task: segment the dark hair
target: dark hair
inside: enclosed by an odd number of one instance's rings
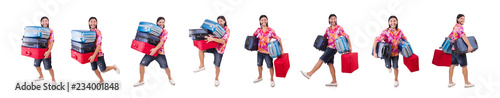
[[[40,22],[44,19],[50,20],[47,18],[49,17],[43,16],[40,21]],[[49,24],[47,24],[47,27],[49,27]],[[42,27],[44,26],[42,25],[41,25]]]
[[[388,21],[390,21],[391,18],[394,18],[398,21],[397,17],[393,15],[389,17]],[[398,22],[396,25],[396,29],[398,29]],[[390,24],[389,27],[390,29]]]
[[[224,16],[219,16],[218,15],[217,20],[220,19],[221,19],[225,22],[223,27],[227,26],[227,22]]]
[[[459,18],[464,17],[466,17],[462,14],[458,14],[457,17],[457,18],[456,22],[459,23],[458,20]]]
[[[158,25],[158,23],[160,20],[164,20],[165,22],[165,18],[160,16],[160,17],[157,18],[156,24]],[[164,27],[165,26],[161,27],[164,28]]]
[[[266,15],[261,15],[259,18],[259,20],[263,18],[269,19],[268,18]],[[269,27],[268,23],[266,23],[266,26]],[[261,23],[261,25],[262,25],[262,24]]]
[[[334,14],[330,14],[328,19],[330,19],[332,17],[338,17]],[[329,23],[330,24],[331,24],[330,20]],[[337,24],[336,21],[335,24]]]
[[[88,21],[89,22],[93,19],[95,19],[97,23],[97,18],[95,17],[90,17]],[[89,29],[91,29],[90,25],[89,24]],[[97,29],[97,25],[96,23],[96,27]]]

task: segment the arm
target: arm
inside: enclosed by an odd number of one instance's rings
[[[49,42],[48,45],[48,50],[45,52],[44,57],[44,58],[48,58],[51,52],[53,46],[53,42]]]
[[[469,42],[469,41],[465,34],[462,36],[462,38],[467,45],[468,47],[468,52],[471,52],[473,49]]]
[[[166,40],[161,40],[156,47],[150,50],[150,54],[148,55],[152,55],[151,56],[155,54],[158,50],[159,49],[163,46]]]
[[[99,52],[100,48],[101,50],[101,45],[99,45],[101,44],[97,45],[94,52],[92,56],[91,55],[89,59],[87,59],[91,62],[94,62],[95,58]]]

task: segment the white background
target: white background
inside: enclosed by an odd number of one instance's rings
[[[1,67],[0,97],[68,97],[83,98],[87,97],[132,98],[148,98],[167,97],[182,98],[217,97],[228,98],[241,97],[245,98],[256,97],[274,98],[279,97],[332,97],[341,98],[358,97],[420,98],[424,97],[473,98],[500,98],[500,75],[498,61],[497,42],[499,22],[498,1],[490,0],[344,0],[327,0],[323,1],[309,0],[193,0],[142,1],[66,0],[10,0],[0,2],[0,17],[2,21],[0,25]],[[55,42],[52,52],[52,64],[57,80],[62,82],[83,81],[97,82],[98,80],[88,63],[81,65],[70,57],[70,30],[88,29],[87,21],[92,15],[98,18],[98,27],[103,33],[103,49],[107,65],[117,64],[122,72],[118,75],[113,71],[102,74],[105,81],[121,82],[120,91],[14,91],[16,82],[31,81],[39,76],[33,65],[33,59],[20,55],[20,47],[24,26],[39,25],[41,16],[48,16],[50,20],[50,27],[54,30]],[[300,70],[310,71],[322,53],[311,46],[317,35],[322,35],[329,25],[327,19],[329,14],[337,14],[338,24],[344,27],[346,33],[350,35],[354,51],[359,53],[359,69],[352,74],[340,73],[340,55],[335,56],[335,65],[339,87],[324,87],[332,80],[326,64],[308,80],[300,74]],[[268,16],[270,25],[282,39],[285,52],[290,54],[291,67],[286,78],[275,78],[276,86],[271,89],[269,79],[269,70],[264,67],[263,76],[264,80],[259,83],[251,83],[257,77],[256,56],[257,52],[250,52],[243,48],[246,35],[252,34],[259,26],[258,17],[263,14]],[[396,15],[399,20],[399,26],[407,37],[413,48],[414,53],[418,55],[420,60],[420,72],[409,73],[400,56],[399,87],[393,88],[393,73],[388,73],[382,60],[373,58],[370,54],[374,38],[388,26],[387,19],[390,15]],[[464,88],[463,76],[460,67],[456,67],[453,79],[457,85],[451,88],[447,88],[448,78],[448,67],[436,67],[431,62],[434,50],[440,46],[444,38],[451,32],[459,12],[466,15],[464,30],[468,36],[475,36],[480,46],[478,51],[468,54],[469,81],[477,85],[473,88]],[[166,18],[166,28],[169,33],[165,46],[168,65],[177,84],[173,86],[168,83],[166,73],[153,61],[146,69],[145,85],[140,87],[132,87],[139,79],[139,63],[144,54],[129,48],[139,21],[155,22],[160,15]],[[205,54],[206,70],[198,73],[191,72],[199,66],[198,52],[188,35],[188,29],[198,28],[204,19],[215,20],[218,15],[225,15],[231,33],[222,62],[219,88],[213,85],[215,73],[212,54]],[[50,74],[44,70],[45,82],[50,82]]]

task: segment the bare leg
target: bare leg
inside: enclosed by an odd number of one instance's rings
[[[139,65],[140,67],[140,72],[139,70],[140,74],[140,78],[139,82],[143,82],[143,80],[145,72],[145,67],[141,65]]]
[[[48,70],[52,78],[52,82],[53,80],[55,83],[55,78],[53,69],[50,69]]]
[[[314,74],[321,66],[323,62],[321,59],[319,60],[318,61],[311,71],[308,72],[307,75],[312,76],[312,74]]]
[[[273,77],[274,75],[274,68],[269,68],[271,77],[271,81],[274,81]]]
[[[398,71],[400,71],[396,68],[395,70],[394,68],[395,81],[398,81]]]
[[[462,66],[462,70],[464,77],[465,84],[471,84],[468,79],[468,71],[467,66],[463,67]]]
[[[218,80],[219,75],[220,71],[220,68],[219,67],[215,67],[216,71],[216,75],[215,80]]]
[[[330,70],[331,76],[332,74],[332,79],[333,79],[331,83],[337,83],[336,78],[335,72],[335,68],[334,68],[333,64],[328,64]]]
[[[453,83],[452,79],[454,70],[454,67],[457,65],[451,65],[449,69],[449,83],[452,84]]]
[[[169,80],[172,80],[170,73],[171,75],[170,70],[169,68],[168,68],[166,68],[165,71],[167,75]]]
[[[100,70],[94,70],[94,71],[96,75],[100,80],[99,82],[102,83],[104,81],[102,77],[100,72],[98,71]]]
[[[262,70],[263,70],[262,66],[259,66],[258,69],[259,75],[257,79],[261,79],[262,77]]]
[[[41,68],[39,67],[35,67],[37,71],[39,74],[39,78],[43,78],[44,77],[41,71]]]
[[[204,66],[204,50],[199,50],[199,56],[200,64],[199,68],[203,68]]]

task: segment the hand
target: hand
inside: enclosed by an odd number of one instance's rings
[[[468,52],[470,52],[474,49],[472,47],[468,47]]]
[[[349,47],[349,53],[353,52],[352,51],[352,47]]]
[[[373,53],[375,58],[378,58],[378,56],[376,52],[374,51]]]
[[[44,54],[44,58],[48,58],[50,54],[50,51],[46,51]]]
[[[203,37],[207,39],[207,43],[215,40],[216,39],[212,37],[214,36],[211,35]]]
[[[150,50],[150,54],[148,54],[152,56],[159,50],[157,48],[154,48]]]
[[[95,55],[91,55],[93,56],[89,56],[91,57],[88,59],[90,62],[94,62],[96,56]]]

